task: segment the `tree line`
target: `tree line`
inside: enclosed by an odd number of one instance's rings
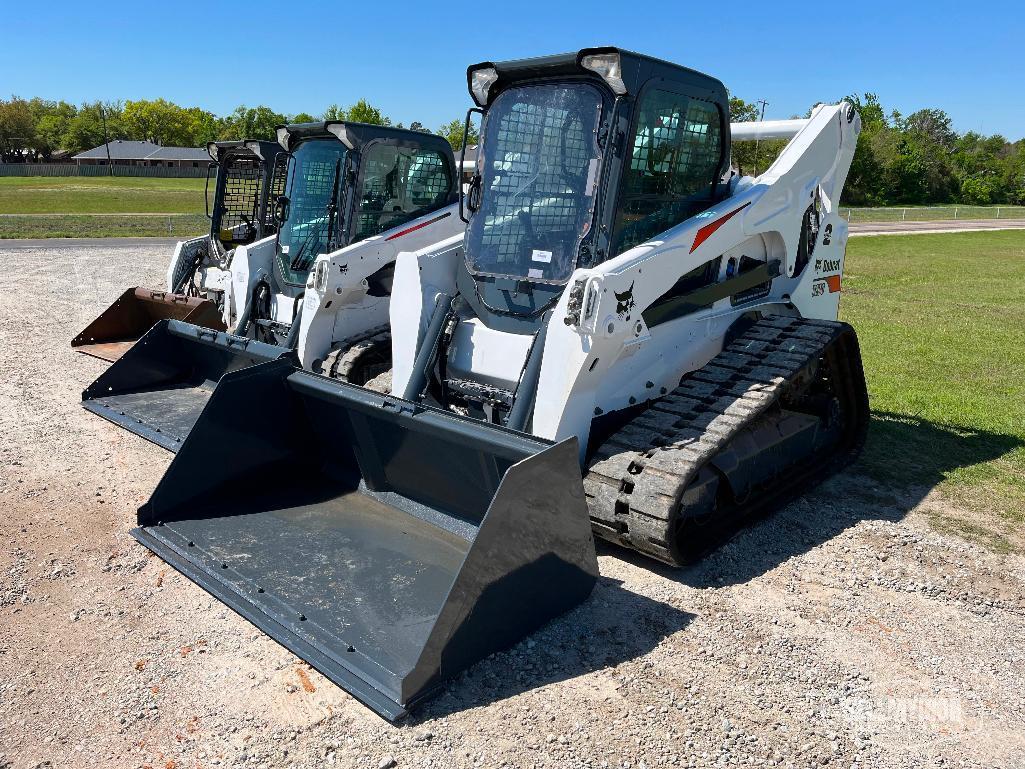
[[[863,126],[844,193],[845,205],[1012,204],[1025,205],[1025,139],[1011,143],[1001,135],[986,136],[976,132],[956,133],[946,112],[931,107],[905,116],[896,110],[886,111],[875,94],[845,96],[859,109]],[[104,138],[146,140],[165,146],[202,146],[213,140],[274,139],[277,124],[342,119],[391,126],[393,121],[364,98],[349,106],[332,105],[319,117],[306,112],[288,116],[265,106],[240,106],[224,118],[197,107],[183,107],[163,99],[116,102],[90,102],[75,106],[64,101],[12,98],[0,101],[0,161],[48,161],[60,150],[74,154],[103,144]],[[787,143],[782,139],[757,143],[739,143],[733,147],[733,161],[743,173],[763,172]],[[758,120],[758,105],[732,97],[730,104],[732,121]],[[457,150],[462,146],[464,121],[460,117],[436,129]],[[410,129],[428,131],[420,122],[413,122]],[[471,127],[470,143],[477,142],[476,131]]]
[[[951,119],[943,110],[932,108],[922,109],[905,116],[896,110],[886,111],[875,93],[844,96],[860,111],[862,128],[843,194],[843,204],[859,206],[963,204],[977,205],[998,204],[1025,205],[1025,139],[1011,142],[1001,135],[986,136],[976,132],[957,133],[952,127]],[[750,142],[738,143],[734,148],[734,160],[744,173],[763,171],[782,150],[786,140],[762,141],[757,148]],[[732,98],[730,115],[734,121],[758,120],[759,113],[756,105]]]
[[[392,121],[364,98],[347,107],[333,104],[321,115],[317,116],[305,112],[292,115],[277,112],[266,106],[240,106],[227,116],[221,117],[197,107],[182,107],[165,99],[109,102],[88,102],[77,106],[64,101],[52,101],[39,98],[25,99],[14,96],[7,100],[0,100],[0,158],[3,162],[50,161],[59,150],[75,154],[103,144],[105,139],[146,140],[164,146],[200,147],[213,140],[275,139],[275,126],[287,123],[311,122],[318,120],[347,120],[382,125],[393,125]],[[438,128],[437,132],[456,144],[462,142],[463,120],[458,119]],[[420,122],[413,122],[410,129],[428,131]]]

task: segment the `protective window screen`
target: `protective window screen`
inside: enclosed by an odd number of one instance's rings
[[[286,192],[289,202],[287,221],[281,226],[278,237],[279,248],[278,263],[282,278],[289,284],[300,285],[305,283],[308,271],[319,254],[327,251],[331,227],[329,217],[332,194],[344,171],[345,146],[335,138],[303,142],[294,152]]]
[[[501,93],[489,110],[484,125],[478,165],[481,175],[480,207],[472,217],[466,234],[467,264],[472,273],[555,283],[567,281],[575,266],[579,244],[591,226],[600,157],[595,137],[601,114],[601,96],[597,89],[583,84],[556,86],[545,84],[512,88]]]
[[[275,203],[279,197],[285,194],[288,165],[288,154],[282,151],[276,154],[273,163],[270,180],[266,207],[264,211],[264,225],[265,233],[271,234],[277,231],[277,224],[274,218]]]
[[[664,90],[650,90],[641,98],[635,132],[631,139],[629,163],[624,172],[620,206],[617,215],[613,239],[613,254],[618,254],[653,237],[690,217],[710,204],[721,157],[722,136],[719,110],[716,105]]]
[[[452,188],[451,168],[443,154],[432,150],[407,148],[375,143],[365,152],[363,164],[363,182],[358,204],[354,239],[360,240],[386,231],[443,205],[447,202]]]
[[[258,159],[251,157],[231,156],[225,162],[223,196],[220,219],[218,226],[218,237],[226,247],[250,243],[256,238],[259,206],[262,182],[262,164]]]

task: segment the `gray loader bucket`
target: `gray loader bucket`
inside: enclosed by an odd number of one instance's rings
[[[120,358],[111,364],[82,394],[83,407],[173,452],[177,451],[200,415],[220,377],[226,373],[284,356],[294,360],[294,354],[288,350],[173,320],[162,320],[157,323]],[[268,410],[274,410],[272,405],[249,415],[256,421]]]
[[[168,319],[185,321],[191,324],[223,331],[225,326],[214,302],[210,300],[141,288],[129,288],[109,307],[72,340],[72,347],[91,356],[112,362],[117,360],[158,321]]]
[[[224,376],[199,420],[139,515],[133,535],[152,551],[385,718],[396,721],[449,677],[497,650],[506,648],[587,598],[597,578],[597,565],[574,438],[557,444],[463,418],[295,369],[288,361],[279,359]]]

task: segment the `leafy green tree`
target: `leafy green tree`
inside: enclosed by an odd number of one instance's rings
[[[7,101],[0,101],[0,158],[5,162],[17,162],[25,159],[23,150],[32,150],[35,144],[35,123],[33,113],[28,102],[16,96]]]
[[[743,176],[763,172],[772,164],[786,145],[786,140],[770,140],[734,142],[731,147],[731,162]],[[749,122],[758,121],[761,116],[760,107],[755,103],[749,103],[737,97],[731,97],[729,101],[730,122]]]
[[[329,121],[346,120],[346,110],[338,104],[331,104],[325,111],[322,116],[323,121]]]
[[[366,99],[362,98],[346,109],[336,104],[330,105],[324,113],[322,119],[326,121],[335,120],[342,120],[388,126],[392,125],[392,121],[378,108],[373,106]]]
[[[184,146],[204,146],[208,143],[217,139],[221,127],[220,120],[212,113],[197,107],[184,109],[188,140]]]
[[[122,117],[122,125],[125,132],[125,138],[148,141],[161,145],[172,146],[183,146],[191,143],[192,138],[189,134],[189,122],[184,110],[177,105],[161,98],[154,100],[125,101]]]
[[[275,112],[268,107],[262,105],[254,108],[249,108],[243,105],[236,108],[234,112],[223,120],[219,138],[223,140],[235,140],[254,139],[275,140],[277,126],[288,123],[287,116]]]
[[[730,122],[751,122],[759,120],[760,116],[759,108],[756,104],[747,102],[740,98],[731,96],[729,100]]]
[[[875,93],[866,93],[863,98],[855,94],[849,95],[844,99],[851,103],[860,114],[862,127],[843,194],[844,202],[855,205],[877,205],[883,203],[882,186],[883,167],[879,154],[879,146],[888,127],[883,109]]]
[[[35,149],[37,158],[45,161],[50,160],[53,154],[63,148],[64,138],[70,124],[77,113],[75,106],[63,101],[55,102],[36,98],[31,100],[29,104],[35,118]]]
[[[391,125],[391,120],[381,112],[381,110],[373,106],[365,99],[361,98],[357,103],[348,108],[345,119],[350,121],[370,124],[387,126]]]
[[[75,154],[103,144],[104,140],[103,118],[106,117],[107,136],[110,141],[120,138],[127,138],[121,124],[122,106],[120,102],[105,102],[96,101],[89,103],[83,103],[68,123],[61,148]]]
[[[455,152],[459,152],[463,146],[464,136],[465,120],[457,118],[442,126],[438,129],[437,133],[447,139]],[[477,128],[471,121],[469,135],[466,137],[468,145],[476,145],[479,141],[479,133]]]
[[[309,123],[316,122],[317,118],[310,114],[305,112],[300,112],[292,117],[289,122],[294,124],[303,123]]]

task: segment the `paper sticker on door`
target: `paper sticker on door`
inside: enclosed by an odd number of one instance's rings
[[[550,263],[552,259],[553,254],[551,251],[537,250],[532,250],[532,261],[546,263]]]

